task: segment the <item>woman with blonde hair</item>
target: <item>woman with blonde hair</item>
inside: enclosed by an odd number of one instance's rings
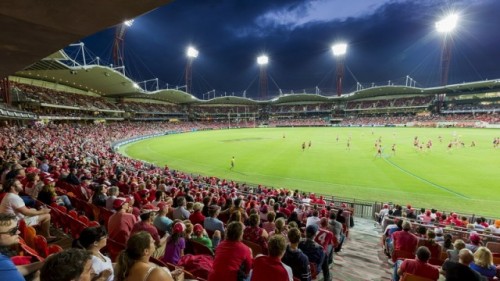
[[[115,275],[115,281],[172,281],[176,280],[171,276],[178,274],[175,270],[172,274],[167,268],[156,266],[158,265],[148,262],[155,250],[155,241],[148,232],[140,231],[130,237],[127,243],[127,248],[120,253],[116,266]]]
[[[496,276],[496,268],[494,264],[493,263],[493,257],[491,252],[488,248],[484,247],[479,247],[474,254],[474,260],[475,261],[470,264],[470,268],[476,271],[482,275],[483,276],[490,279]]]

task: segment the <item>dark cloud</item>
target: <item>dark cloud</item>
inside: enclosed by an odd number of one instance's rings
[[[434,23],[447,9],[458,9],[462,11],[461,29],[453,37],[454,41],[449,83],[500,77],[500,70],[498,66],[500,38],[496,35],[500,20],[496,12],[500,10],[500,1],[457,1],[451,7],[440,1],[389,1],[373,10],[349,17],[302,22],[304,18],[314,16],[308,13],[312,1],[255,1],[247,0],[229,1],[215,1],[179,0],[149,13],[137,19],[125,38],[125,56],[128,73],[134,80],[139,81],[158,77],[164,84],[184,85],[185,49],[191,43],[200,50],[200,55],[193,63],[193,90],[198,96],[215,88],[218,93],[248,90],[249,97],[257,94],[259,70],[255,58],[262,53],[267,53],[271,60],[268,68],[270,93],[277,93],[278,88],[290,90],[312,89],[317,85],[325,92],[333,92],[335,62],[329,46],[338,39],[348,42],[349,46],[346,62],[345,93],[355,89],[357,80],[366,85],[373,83],[384,84],[389,80],[399,81],[409,74],[423,87],[439,85],[440,46],[441,40],[434,30]],[[93,53],[111,61],[111,49],[114,33],[114,29],[108,29],[83,40]],[[291,15],[286,24],[279,17],[284,15]],[[339,5],[350,5],[345,1],[338,1]],[[294,25],[293,16],[297,19]]]

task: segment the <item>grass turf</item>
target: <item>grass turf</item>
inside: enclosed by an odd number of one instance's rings
[[[298,189],[337,196],[376,201],[389,201],[421,207],[480,214],[500,217],[500,149],[494,149],[492,144],[494,137],[499,137],[499,130],[488,129],[398,128],[260,128],[205,131],[165,136],[133,143],[122,147],[120,151],[131,157],[190,173],[215,176],[253,184],[262,184],[279,188]],[[413,140],[416,135],[422,143],[432,139],[433,145],[430,150],[413,148]],[[459,138],[466,145],[448,149],[449,141]],[[379,137],[382,141],[382,156],[378,158],[375,143]],[[231,159],[235,156],[235,168],[230,170]],[[391,151],[391,145],[396,143],[396,154]],[[302,142],[306,142],[306,150],[302,150]],[[349,151],[346,143],[351,138]],[[473,140],[477,147],[470,147]],[[307,148],[309,140],[313,144]]]

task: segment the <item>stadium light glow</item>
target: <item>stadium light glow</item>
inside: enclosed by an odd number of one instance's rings
[[[139,85],[137,83],[133,83],[133,87],[137,89],[139,89]]]
[[[452,14],[435,23],[436,30],[441,33],[447,33],[451,32],[456,28],[458,20],[458,15],[454,14]]]
[[[125,24],[127,27],[131,27],[133,25],[134,19],[130,19],[132,20],[127,20],[122,23]]]
[[[257,58],[257,63],[260,65],[267,65],[269,61],[269,59],[266,55],[262,55]]]
[[[334,56],[338,56],[345,55],[347,48],[347,44],[343,43],[340,43],[333,45],[331,48],[333,52]]]
[[[196,58],[198,56],[199,52],[198,50],[191,46],[189,46],[187,50],[187,53],[186,53],[189,58]]]

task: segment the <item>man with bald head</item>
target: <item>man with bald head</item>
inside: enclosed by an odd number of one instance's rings
[[[458,263],[450,261],[445,262],[442,267],[442,272],[445,276],[447,281],[482,281],[488,279],[483,278],[480,274],[469,267],[470,263],[474,261],[474,257],[472,253],[469,249],[462,249],[459,253],[459,261]]]

